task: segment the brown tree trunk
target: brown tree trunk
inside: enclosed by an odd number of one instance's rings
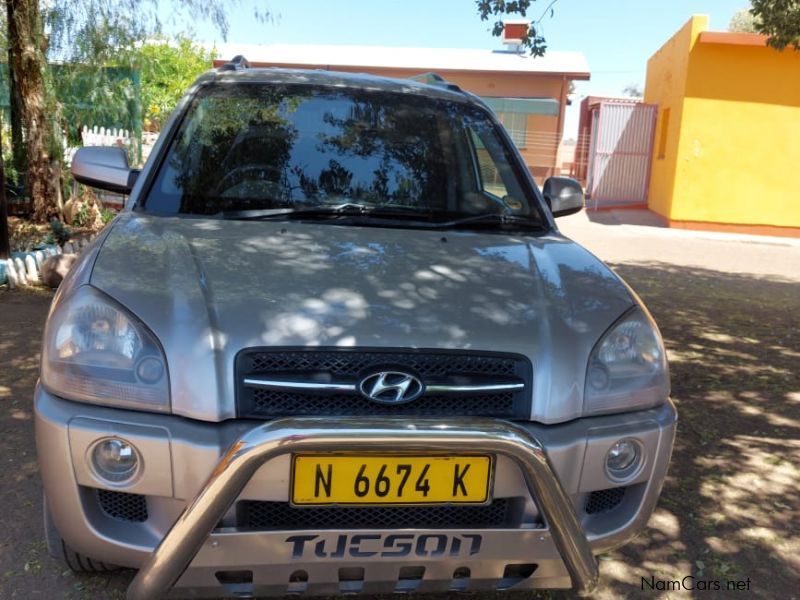
[[[26,161],[26,150],[24,144],[22,131],[21,100],[17,80],[13,66],[14,64],[14,54],[12,46],[8,44],[8,75],[10,110],[10,119],[12,154],[12,164],[18,175],[22,174],[27,170]],[[6,0],[7,22],[11,23],[12,17],[12,4],[11,0]],[[17,180],[18,185],[21,182]]]
[[[25,128],[28,166],[27,179],[29,192],[33,203],[33,218],[38,221],[46,221],[59,215],[57,204],[57,189],[50,171],[51,158],[49,154],[50,124],[47,119],[45,91],[45,77],[46,62],[42,21],[37,0],[8,0],[9,6],[8,35],[14,62],[13,67],[19,89],[23,127]]]
[[[5,173],[2,152],[0,152],[0,260],[2,260],[10,258],[10,240],[8,223],[7,202],[5,191]],[[2,123],[0,120],[0,148],[2,148]]]

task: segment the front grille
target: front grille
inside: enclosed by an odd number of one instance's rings
[[[429,395],[412,402],[396,406],[375,403],[359,395],[338,395],[326,396],[256,389],[252,393],[249,416],[308,416],[331,415],[385,415],[428,416],[448,415],[467,416],[514,416],[514,393],[461,396],[449,395]]]
[[[237,526],[242,529],[265,530],[297,530],[390,529],[412,528],[427,529],[456,529],[509,528],[518,527],[521,521],[524,502],[520,499],[495,499],[491,504],[477,506],[471,505],[394,506],[334,507],[293,507],[287,502],[257,501],[238,501],[237,506]]]
[[[626,489],[625,487],[618,487],[591,492],[588,496],[585,509],[587,514],[595,514],[604,513],[614,509],[621,503],[624,497]]]
[[[100,507],[105,514],[112,518],[123,521],[132,522],[143,522],[147,520],[148,514],[145,496],[136,494],[105,490],[97,490],[96,493]]]
[[[319,351],[315,350],[298,349],[278,351],[265,350],[248,352],[242,356],[245,368],[249,366],[248,372],[279,372],[296,371],[327,372],[339,376],[356,376],[369,367],[388,363],[405,366],[414,370],[423,376],[443,376],[454,373],[461,374],[500,375],[513,376],[516,372],[515,358],[507,355],[494,355],[490,353],[474,353],[427,351],[408,352],[400,351],[367,351],[343,349]]]
[[[484,416],[504,418],[527,418],[530,412],[531,365],[527,357],[502,353],[426,350],[296,349],[255,349],[241,352],[236,360],[238,417],[263,419],[287,416],[356,416],[373,415],[420,416]],[[413,372],[425,381],[459,378],[477,378],[486,381],[522,381],[526,387],[520,391],[460,394],[428,393],[413,401],[404,404],[390,405],[373,402],[357,392],[316,393],[303,390],[293,391],[256,388],[243,385],[243,378],[250,376],[288,376],[299,381],[322,377],[355,382],[371,369],[388,366]]]

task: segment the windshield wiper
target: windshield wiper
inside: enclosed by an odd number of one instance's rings
[[[535,220],[525,217],[500,213],[483,213],[444,222],[435,223],[435,227],[446,229],[457,228],[465,226],[488,225],[498,225],[502,226],[509,225],[527,228],[542,229],[542,224]]]
[[[325,217],[323,218],[358,217],[381,219],[402,219],[421,227],[435,229],[455,229],[468,226],[515,226],[519,228],[543,229],[541,223],[526,217],[497,213],[485,213],[452,219],[453,213],[445,213],[411,206],[395,205],[372,206],[348,202],[336,205],[321,205],[296,208],[287,208],[233,211],[223,212],[218,215],[225,219],[244,220],[262,220]],[[430,220],[436,217],[441,219],[450,217],[450,220]]]
[[[387,217],[401,217],[406,218],[415,216],[426,217],[432,212],[414,207],[398,205],[390,206],[385,205],[376,207],[350,202],[336,205],[321,205],[296,208],[288,208],[234,211],[224,212],[219,215],[224,219],[247,220],[269,220],[275,218],[297,217],[356,216]]]

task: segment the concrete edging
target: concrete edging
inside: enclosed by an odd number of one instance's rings
[[[96,234],[86,238],[82,238],[66,242],[63,246],[55,245],[41,246],[35,250],[22,252],[11,252],[11,258],[0,262],[0,285],[6,284],[11,289],[41,283],[41,273],[42,267],[47,258],[63,254],[80,254],[96,236]]]

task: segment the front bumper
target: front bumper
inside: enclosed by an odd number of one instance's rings
[[[555,427],[481,419],[420,420],[372,419],[290,419],[272,422],[238,421],[210,424],[175,417],[77,404],[53,397],[40,388],[36,392],[37,443],[44,484],[54,522],[63,538],[77,551],[117,564],[142,568],[128,592],[131,598],[157,597],[173,587],[206,596],[243,593],[271,596],[300,591],[310,595],[350,592],[435,591],[507,587],[574,587],[586,593],[596,584],[597,570],[592,555],[619,545],[643,528],[655,505],[667,469],[677,417],[670,401],[655,410],[578,420]],[[248,531],[223,526],[236,498],[288,499],[288,459],[296,451],[394,451],[398,449],[421,452],[487,451],[498,455],[495,495],[526,495],[534,507],[521,527],[513,529],[452,530]],[[92,489],[115,489],[96,479],[87,465],[87,451],[97,439],[113,434],[123,437],[138,447],[145,465],[142,475],[122,491],[147,496],[148,516],[144,523],[126,523],[109,518],[92,503]],[[603,467],[608,447],[621,437],[635,438],[643,447],[643,466],[625,482],[610,480]],[[625,486],[626,497],[613,511],[590,514],[586,500],[594,491]],[[380,550],[390,535],[401,533],[423,550],[400,557]],[[478,535],[481,549],[473,555],[465,547]],[[522,578],[514,565],[536,565]],[[311,551],[315,548],[349,548],[350,552]],[[432,555],[440,540],[450,550]]]

